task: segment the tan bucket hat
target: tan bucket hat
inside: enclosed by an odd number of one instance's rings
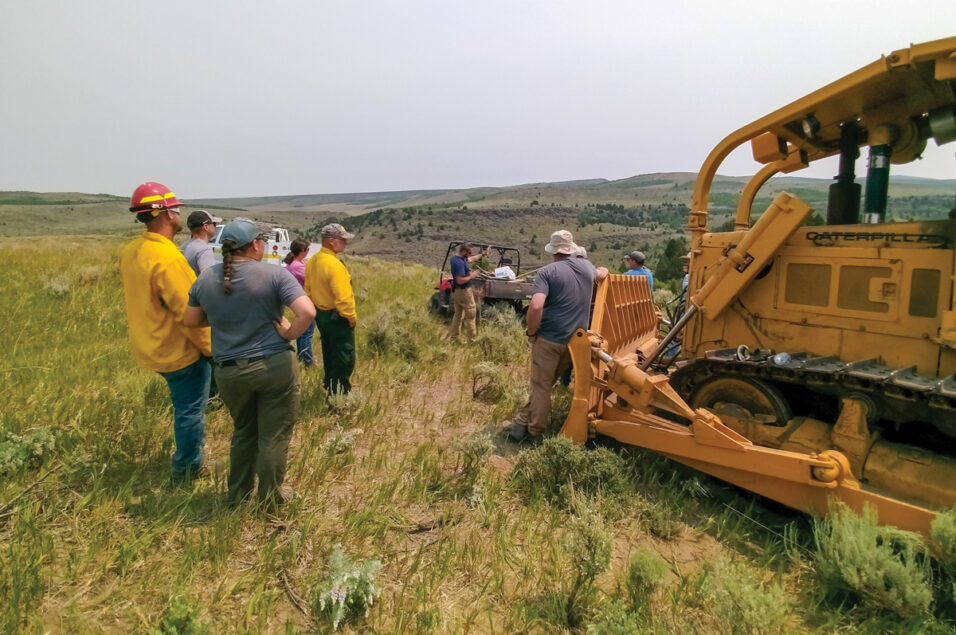
[[[574,243],[572,234],[568,231],[564,230],[559,230],[551,233],[550,242],[543,247],[548,254],[558,254],[575,255],[579,247]]]

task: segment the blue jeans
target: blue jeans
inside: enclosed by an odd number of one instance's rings
[[[205,418],[204,413],[209,393],[211,374],[211,366],[208,358],[201,356],[196,362],[179,370],[161,374],[169,387],[174,413],[174,435],[176,450],[171,458],[173,479],[183,479],[188,471],[195,473],[201,468],[203,461],[203,446],[205,435]]]
[[[313,343],[313,335],[316,325],[314,319],[303,334],[296,339],[296,346],[298,353],[298,359],[307,366],[311,366],[314,364]]]

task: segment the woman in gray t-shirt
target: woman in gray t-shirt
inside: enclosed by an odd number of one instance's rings
[[[231,444],[228,486],[230,500],[238,502],[251,496],[258,475],[258,495],[261,502],[280,504],[290,499],[291,491],[280,487],[284,479],[288,448],[298,408],[299,395],[298,372],[292,341],[304,332],[315,318],[315,308],[298,283],[285,269],[261,262],[266,245],[257,224],[245,219],[236,219],[225,226],[222,233],[223,262],[204,271],[190,289],[188,306],[184,321],[188,327],[211,325],[214,371],[220,394],[234,421],[234,431]],[[285,306],[295,314],[291,324],[284,316]]]

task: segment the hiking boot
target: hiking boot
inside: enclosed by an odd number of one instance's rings
[[[513,422],[507,428],[509,439],[516,442],[520,442],[526,439],[529,435],[527,426],[517,422]]]
[[[264,497],[261,497],[259,501],[260,508],[267,513],[272,513],[277,511],[282,507],[291,503],[295,500],[295,493],[291,486],[284,484]]]
[[[292,487],[286,484],[282,484],[276,491],[276,499],[277,503],[283,505],[291,503],[295,498],[295,493]]]
[[[199,480],[204,479],[210,476],[211,472],[205,464],[195,471],[189,469],[181,475],[173,475],[171,478],[171,482],[173,486],[188,485]]]

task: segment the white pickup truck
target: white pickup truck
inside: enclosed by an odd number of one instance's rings
[[[284,265],[283,261],[290,248],[290,238],[288,230],[280,227],[273,227],[267,239],[263,261],[274,265]],[[223,229],[223,225],[217,225],[217,232],[210,242],[217,262],[222,261],[220,237]],[[321,249],[321,243],[311,243],[307,260]]]

